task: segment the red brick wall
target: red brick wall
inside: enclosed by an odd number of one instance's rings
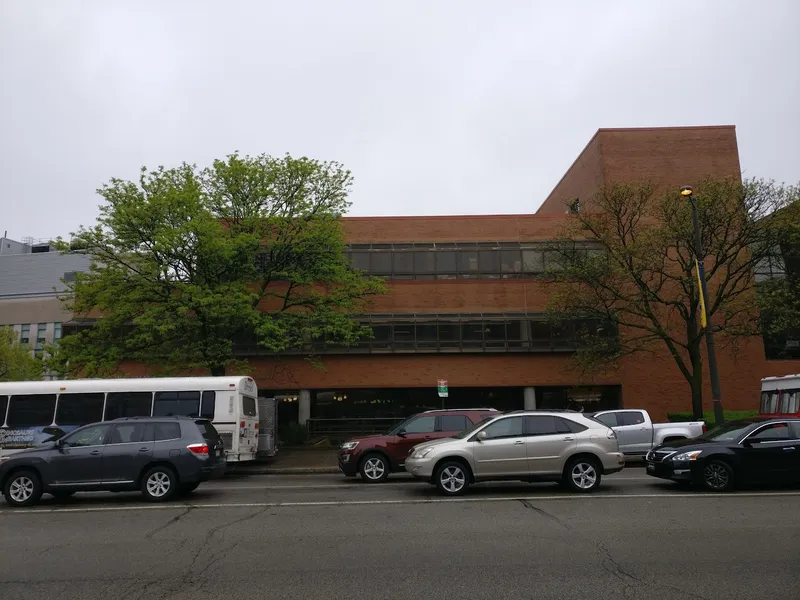
[[[576,159],[537,211],[537,215],[554,214],[564,214],[568,203],[579,197],[584,207],[588,200],[598,189],[604,185],[604,177],[602,165],[601,130],[599,130]]]

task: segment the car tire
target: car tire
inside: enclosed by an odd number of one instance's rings
[[[58,491],[54,492],[50,492],[50,495],[58,502],[63,502],[69,500],[76,493],[73,491]]]
[[[456,496],[465,494],[470,485],[471,476],[468,469],[463,462],[455,460],[450,460],[442,463],[438,466],[434,475],[434,483],[440,494],[447,496]]]
[[[390,472],[389,460],[384,455],[377,453],[372,453],[366,455],[361,461],[359,465],[359,471],[363,480],[368,483],[380,483],[386,480]]]
[[[732,468],[729,463],[723,460],[713,459],[705,463],[702,468],[701,473],[702,482],[705,489],[714,492],[727,492],[732,490],[734,486],[734,473]]]
[[[36,504],[40,499],[43,493],[40,479],[36,472],[26,470],[22,470],[14,473],[6,480],[3,490],[3,494],[6,502],[9,506],[18,507],[27,507]]]
[[[182,484],[178,487],[181,495],[188,495],[192,493],[199,487],[200,483]]]
[[[594,492],[600,484],[601,478],[601,469],[597,460],[590,457],[577,457],[570,460],[564,469],[563,480],[564,485],[573,492],[586,493]]]
[[[170,467],[159,465],[146,471],[141,480],[141,490],[145,500],[152,502],[159,502],[166,501],[175,496],[178,491],[179,487],[178,481],[174,471]]]

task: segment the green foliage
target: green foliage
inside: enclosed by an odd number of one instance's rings
[[[699,414],[702,404],[702,344],[705,332],[700,323],[700,297],[695,268],[695,238],[690,201],[678,194],[678,189],[664,191],[646,184],[617,184],[606,187],[587,203],[587,210],[574,215],[551,250],[559,256],[549,274],[555,286],[548,312],[555,322],[584,317],[608,324],[620,333],[612,341],[602,336],[588,336],[577,353],[576,360],[582,370],[604,369],[625,355],[650,353],[659,344],[666,348],[692,389],[693,410]],[[793,188],[786,188],[767,181],[708,180],[695,186],[695,196],[705,260],[705,276],[709,293],[706,303],[716,338],[735,349],[740,340],[760,333],[759,310],[755,274],[758,267],[773,254],[781,232],[773,220],[765,218],[786,205],[795,194]]]
[[[325,340],[347,346],[357,342],[367,332],[353,317],[363,312],[371,297],[384,291],[382,283],[351,269],[344,256],[343,233],[338,219],[348,208],[347,194],[353,178],[339,164],[292,157],[244,156],[233,154],[205,169],[185,164],[173,169],[142,170],[138,183],[114,179],[97,191],[105,199],[96,226],[79,230],[69,244],[60,241],[62,251],[87,254],[94,259],[90,273],[78,274],[65,297],[66,307],[80,318],[98,318],[92,326],[62,340],[53,363],[68,374],[101,375],[115,371],[121,360],[142,360],[164,372],[199,369],[222,375],[230,368],[247,368],[235,358],[234,343],[254,344],[274,353],[292,349],[310,350],[312,341],[324,336]]]
[[[10,327],[0,327],[0,381],[28,381],[41,379],[43,374],[43,362],[32,355],[28,346],[20,343],[18,334]]]
[[[295,422],[282,424],[279,433],[280,443],[283,445],[293,446],[306,444],[308,440],[308,432],[305,426]]]

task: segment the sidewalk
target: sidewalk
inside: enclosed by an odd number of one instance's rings
[[[276,456],[271,458],[247,463],[229,465],[229,472],[244,474],[314,474],[339,473],[337,454],[339,450],[335,448],[317,449],[295,448],[284,448],[279,450]]]

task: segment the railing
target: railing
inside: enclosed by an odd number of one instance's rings
[[[374,418],[317,418],[309,419],[306,424],[309,440],[315,437],[327,437],[333,439],[342,439],[348,437],[368,435],[385,433],[406,419],[402,417],[376,417]]]

